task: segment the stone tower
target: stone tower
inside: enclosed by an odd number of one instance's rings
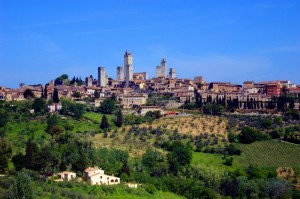
[[[106,81],[107,83],[106,79],[106,77],[105,68],[103,67],[98,67],[98,87],[102,87],[106,86]]]
[[[117,78],[115,79],[119,80],[117,81],[124,80],[124,74],[123,67],[122,66],[118,66],[117,69]]]
[[[129,85],[129,81],[132,81],[133,79],[133,58],[131,53],[127,51],[126,50],[124,57],[124,76],[126,83],[126,87],[130,86]]]

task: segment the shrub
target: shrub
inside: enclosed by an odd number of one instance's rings
[[[233,162],[233,158],[232,157],[228,157],[224,159],[226,160],[223,162],[223,164],[228,166],[232,166]]]

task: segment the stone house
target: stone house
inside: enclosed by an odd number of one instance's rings
[[[108,185],[112,185],[119,184],[120,182],[120,178],[118,177],[113,176],[104,174],[104,170],[100,169],[96,166],[92,167],[90,167],[84,170],[84,174],[87,179],[88,182],[92,185],[99,185],[103,184]]]

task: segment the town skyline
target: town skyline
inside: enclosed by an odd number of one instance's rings
[[[169,67],[174,67],[178,77],[189,78],[196,76],[204,76],[207,81],[228,81],[239,84],[247,80],[260,81],[269,80],[288,79],[296,84],[300,84],[298,76],[300,72],[300,28],[299,15],[300,2],[292,0],[284,1],[257,0],[251,1],[231,1],[225,2],[219,1],[203,2],[195,1],[183,2],[179,0],[158,2],[146,1],[139,2],[131,0],[124,2],[117,0],[105,3],[94,1],[87,2],[79,1],[72,2],[72,6],[66,1],[59,1],[39,2],[31,1],[14,3],[9,1],[0,1],[1,18],[0,23],[0,85],[15,88],[21,82],[28,84],[44,84],[62,74],[85,77],[91,75],[96,76],[98,66],[105,66],[109,77],[115,78],[115,68],[123,63],[123,53],[127,49],[133,53],[135,72],[147,71],[150,78],[155,76],[155,66],[159,64],[161,58],[166,58]]]
[[[0,86],[4,86],[10,88],[18,88],[21,83],[25,85],[36,85],[40,84],[43,85],[47,84],[52,81],[53,81],[61,75],[63,74],[67,74],[70,80],[73,77],[81,78],[84,82],[86,78],[93,76],[93,80],[99,81],[99,73],[100,67],[104,72],[104,78],[110,78],[114,80],[122,80],[126,83],[125,66],[122,62],[114,67],[107,67],[103,65],[100,65],[94,68],[96,69],[88,75],[83,75],[77,74],[71,75],[67,72],[63,73],[63,72],[57,74],[57,76],[52,78],[43,80],[43,82],[35,82],[34,78],[31,82],[33,83],[27,83],[23,81],[18,82],[14,82],[15,86],[11,87],[4,84]],[[165,73],[164,77],[168,78],[169,76],[170,69],[175,70],[175,78],[185,79],[189,79],[193,80],[196,77],[202,76],[204,80],[211,79],[199,74],[194,74],[188,77],[178,76],[176,68],[172,66],[169,66],[168,60],[164,57],[162,57],[156,66],[148,67],[152,71],[144,70],[145,71],[135,69],[134,58],[133,61],[133,69],[132,74],[144,73],[149,78],[144,78],[149,80],[155,78],[159,76],[164,76],[161,74]],[[233,80],[228,79],[224,80],[213,79],[205,82],[229,82],[235,84],[241,84],[247,81],[259,82],[278,81],[287,80],[285,81],[290,81],[295,84],[299,82],[281,78],[275,79],[263,79],[255,81],[254,78],[247,78],[249,79],[241,80],[242,82],[237,82]],[[161,62],[166,62],[165,71],[158,75],[157,72],[157,67],[160,67]],[[122,68],[123,78],[118,79],[118,71],[121,66]],[[130,51],[126,49],[125,54],[129,53],[133,58],[134,54]],[[103,84],[97,83],[97,86],[102,87]],[[106,85],[108,83],[105,83],[105,87]],[[132,81],[132,78],[129,80]],[[109,71],[110,73],[106,72]]]

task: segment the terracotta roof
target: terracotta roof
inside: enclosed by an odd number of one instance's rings
[[[95,167],[88,167],[88,168],[83,171],[87,173],[94,171],[95,171],[99,169],[96,165]]]

